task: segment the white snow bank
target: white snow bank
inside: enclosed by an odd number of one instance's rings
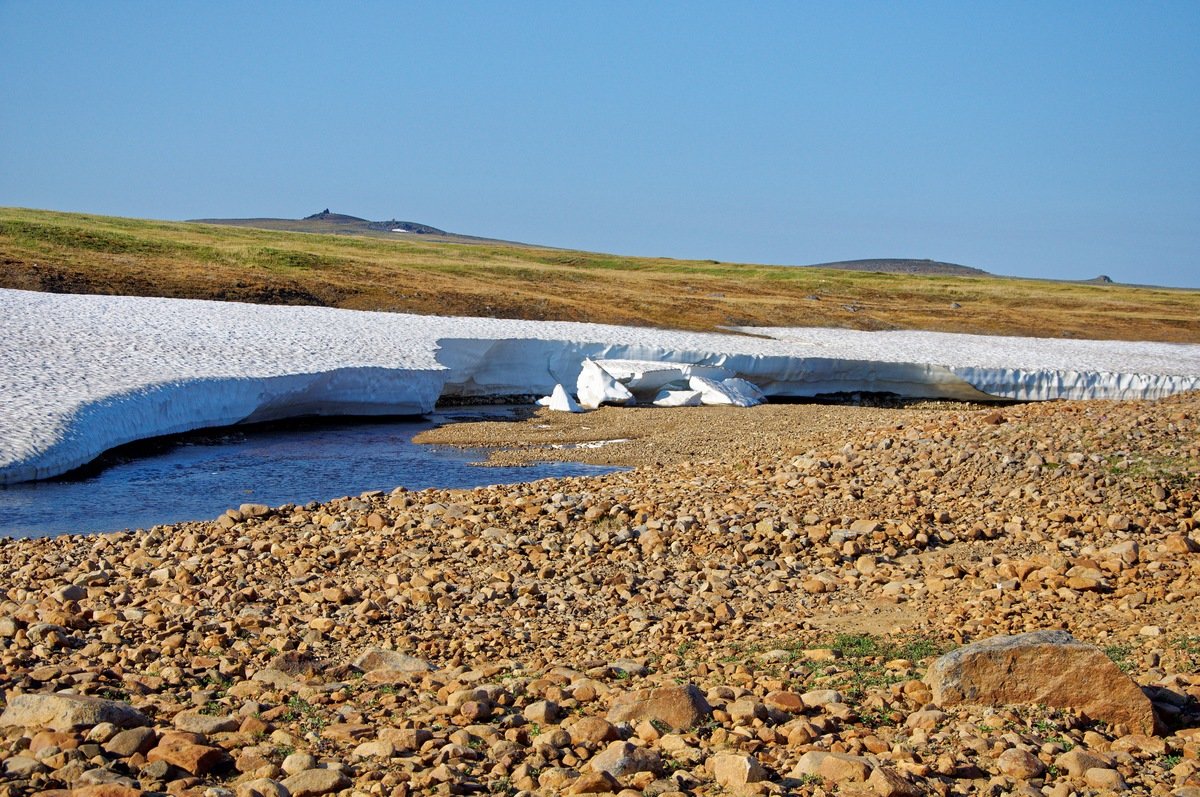
[[[82,465],[107,449],[133,440],[209,426],[310,414],[418,414],[430,411],[439,396],[547,395],[558,384],[576,384],[584,359],[644,362],[645,390],[653,394],[648,374],[664,368],[688,376],[746,379],[769,396],[808,396],[841,391],[886,391],[908,396],[985,399],[1146,398],[1200,388],[1200,346],[1028,339],[902,332],[870,333],[820,329],[754,329],[763,338],[587,324],[421,316],[330,309],[129,297],[59,295],[0,289],[0,484],[49,477]]]

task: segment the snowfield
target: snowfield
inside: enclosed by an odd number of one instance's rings
[[[726,374],[752,382],[768,396],[801,397],[844,391],[893,392],[904,396],[1018,400],[1155,398],[1200,387],[1200,346],[979,336],[920,332],[862,332],[816,328],[736,330],[745,334],[707,334],[591,324],[418,316],[392,313],[132,297],[62,295],[0,289],[0,484],[51,477],[85,464],[109,448],[143,438],[212,426],[317,414],[423,414],[442,396],[547,395],[558,385],[574,386],[586,359],[607,362],[630,379],[652,380],[654,373],[674,370],[663,362],[701,367],[683,372]]]

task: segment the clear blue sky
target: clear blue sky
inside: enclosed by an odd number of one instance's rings
[[[326,208],[366,217],[419,221],[462,233],[616,253],[793,264],[872,257],[928,257],[1015,275],[1082,279],[1105,273],[1120,281],[1200,287],[1200,2],[1102,2],[466,3],[0,2],[0,204],[165,219],[260,216],[299,217]]]

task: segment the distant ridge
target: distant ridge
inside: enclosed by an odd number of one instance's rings
[[[808,268],[819,268],[915,275],[954,276],[971,276],[984,277],[993,275],[981,269],[957,264],[926,259],[864,259],[862,260],[838,261],[802,266]]]
[[[209,218],[188,220],[189,223],[197,223],[316,234],[365,236],[377,238],[400,239],[412,235],[418,235],[431,240],[454,243],[517,243],[453,233],[422,223],[392,219],[383,221],[373,221],[355,216],[333,212],[327,208],[322,211],[299,219],[265,218]]]

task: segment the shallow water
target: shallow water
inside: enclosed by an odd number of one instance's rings
[[[482,458],[480,452],[412,443],[412,436],[442,423],[512,415],[512,409],[476,408],[441,411],[430,419],[329,420],[199,433],[160,441],[108,455],[97,465],[55,480],[0,486],[0,537],[28,537],[141,528],[159,524],[214,518],[226,509],[250,502],[271,505],[322,501],[375,489],[388,491],[400,485],[414,490],[430,487],[457,488],[530,481],[540,478],[603,474],[615,469],[576,463],[553,463],[523,467],[481,467],[470,464]]]

